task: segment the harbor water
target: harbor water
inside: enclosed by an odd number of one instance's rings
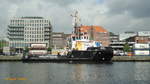
[[[77,64],[57,63],[40,63],[36,62],[32,63],[12,62],[0,62],[0,84],[150,84],[150,62],[116,62],[110,63],[92,64]]]

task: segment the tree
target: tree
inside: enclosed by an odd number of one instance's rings
[[[27,47],[25,47],[25,52],[29,52],[29,48]]]
[[[52,48],[48,47],[50,48],[46,49],[50,52],[52,51]]]
[[[0,40],[0,48],[2,48],[8,46],[8,42],[4,40]]]
[[[50,54],[52,50],[53,49],[49,47],[47,50]]]
[[[124,52],[130,52],[131,50],[131,49],[128,43],[125,43],[123,48]]]
[[[112,32],[109,32],[110,35],[116,35]]]

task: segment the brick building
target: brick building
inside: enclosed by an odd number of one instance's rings
[[[88,36],[83,38],[88,38],[89,40],[93,40],[101,42],[103,46],[109,46],[110,41],[109,40],[109,32],[107,30],[100,26],[81,26],[80,29],[81,35],[86,36]]]
[[[127,39],[125,40],[129,42],[144,43],[149,43],[150,41],[150,36],[135,36],[131,37]]]

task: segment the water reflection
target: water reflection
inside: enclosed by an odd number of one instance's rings
[[[150,81],[150,62],[115,62],[112,64],[105,64],[107,63],[101,64],[73,64],[53,63],[31,63],[11,62],[1,62],[0,65],[0,84],[98,84],[96,83],[103,84],[138,84],[150,84],[149,79]],[[11,81],[7,80],[3,80],[6,78],[10,78],[12,77],[16,78],[23,77],[28,79],[26,80],[13,80]]]
[[[73,76],[73,80],[84,80],[83,72],[82,68],[83,70],[83,65],[79,64],[75,65],[75,70],[72,75]]]
[[[136,63],[135,66],[135,68],[134,68],[136,72],[135,71],[134,78],[136,80],[142,80],[146,81],[150,80],[150,70],[149,66],[145,66],[149,64],[148,62],[144,64],[144,65],[140,63]],[[147,73],[147,74],[146,75],[146,73]]]

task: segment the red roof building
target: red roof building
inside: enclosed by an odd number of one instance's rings
[[[80,34],[85,36],[85,38],[89,38],[88,39],[101,42],[103,46],[109,46],[110,41],[109,40],[109,32],[107,30],[100,26],[80,26],[79,30],[80,28],[79,32],[80,30]]]

